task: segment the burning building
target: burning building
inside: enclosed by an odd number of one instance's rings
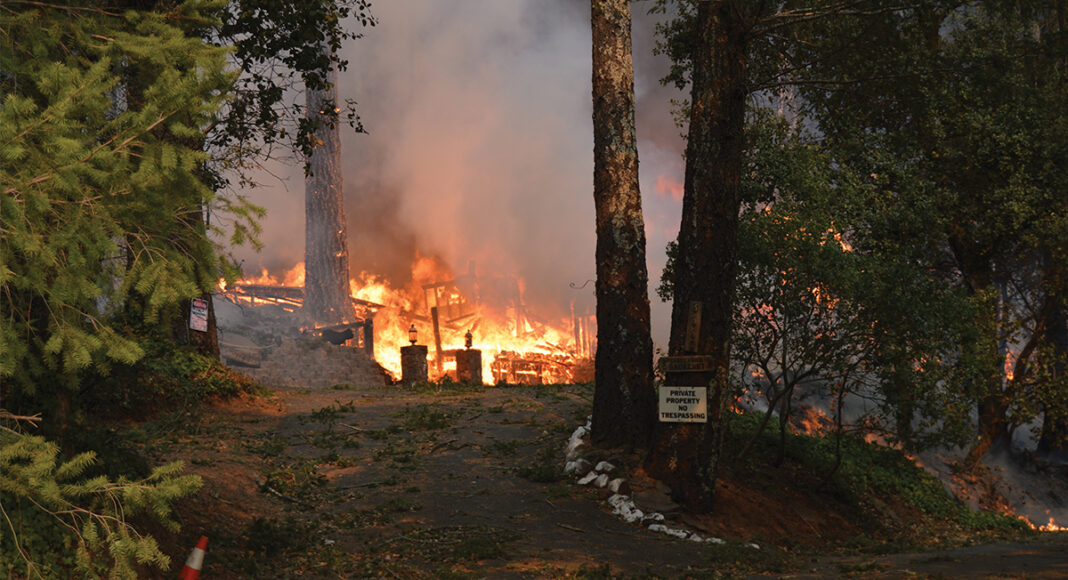
[[[429,345],[429,379],[456,378],[456,353],[471,346],[482,351],[482,377],[491,383],[536,384],[592,381],[596,330],[595,315],[572,306],[570,316],[557,320],[544,319],[524,302],[522,279],[507,275],[478,276],[472,263],[465,274],[455,275],[436,260],[420,256],[413,264],[411,282],[399,288],[373,274],[364,273],[350,281],[352,309],[351,322],[318,326],[306,324],[298,328],[299,336],[361,350],[395,378],[401,377],[400,347],[409,344],[412,328],[418,342]],[[220,285],[219,297],[250,312],[264,309],[278,319],[299,311],[304,299],[302,263],[278,277],[263,271],[260,276],[242,279],[230,286]],[[258,347],[261,351],[282,344],[259,345],[273,340],[261,335],[253,346],[238,344],[226,335],[240,335],[224,320],[222,324],[224,359],[255,369],[264,357],[251,354]]]

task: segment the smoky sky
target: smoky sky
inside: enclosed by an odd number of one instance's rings
[[[465,272],[472,262],[479,274],[510,274],[524,279],[526,304],[548,318],[563,314],[574,299],[579,307],[592,306],[593,283],[580,290],[571,288],[595,277],[592,133],[590,3],[573,0],[379,0],[371,6],[378,23],[342,49],[350,65],[338,76],[339,97],[354,99],[367,134],[342,130],[342,160],[352,275],[370,271],[403,286],[415,255],[438,257],[456,272]],[[670,100],[683,95],[658,83],[669,65],[664,57],[652,55],[654,17],[647,15],[648,1],[632,4],[640,169],[646,224],[654,340],[665,346],[669,311],[653,293],[664,263],[664,245],[676,235],[679,223],[683,141],[671,120]],[[262,186],[248,193],[252,201],[266,207],[262,253],[240,252],[247,273],[290,267],[303,258],[303,176],[300,167],[271,165]]]

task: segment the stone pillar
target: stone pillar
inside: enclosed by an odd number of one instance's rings
[[[405,384],[412,384],[418,382],[428,382],[428,365],[427,361],[428,349],[427,345],[411,345],[401,347],[401,353],[402,375],[401,382]]]
[[[482,374],[481,351],[476,349],[455,350],[456,370],[456,378],[457,382],[474,385],[483,385]]]

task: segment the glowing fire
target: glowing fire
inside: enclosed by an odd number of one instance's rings
[[[1058,525],[1053,517],[1049,515],[1049,510],[1047,510],[1046,514],[1049,518],[1048,523],[1040,525],[1036,525],[1027,518],[1023,516],[1017,516],[1023,521],[1032,529],[1043,532],[1055,532],[1068,531],[1068,527]]]
[[[796,433],[802,433],[808,435],[819,435],[828,433],[834,428],[834,420],[826,414],[823,410],[813,407],[802,407],[799,413],[792,416],[790,421],[792,429]]]
[[[482,302],[468,301],[467,292],[451,282],[460,280],[436,259],[420,256],[411,264],[411,281],[400,289],[376,274],[363,272],[350,280],[351,296],[374,309],[374,353],[376,361],[399,378],[401,374],[400,348],[410,344],[408,330],[413,323],[418,333],[418,343],[429,345],[430,375],[432,380],[455,370],[455,361],[450,359],[450,351],[465,349],[465,333],[472,332],[474,349],[482,350],[483,382],[495,383],[494,362],[499,356],[514,359],[529,359],[508,367],[511,378],[539,382],[559,379],[581,355],[589,356],[590,344],[578,344],[580,334],[588,335],[591,331],[578,332],[576,318],[549,322],[529,316],[521,300],[523,281],[513,279],[510,301],[491,302],[485,299],[489,291],[482,286]],[[258,276],[241,279],[235,285],[260,285],[280,287],[302,287],[304,282],[304,263],[298,263],[295,267],[276,276],[263,269]],[[436,337],[431,307],[437,307],[440,315]],[[504,367],[498,363],[496,370],[501,374]],[[493,279],[478,279],[484,285]],[[520,376],[526,374],[539,374],[535,377]]]

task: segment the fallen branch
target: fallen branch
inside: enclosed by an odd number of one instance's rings
[[[256,483],[261,489],[286,501],[297,504],[310,509],[317,509],[318,506],[290,496],[285,495],[268,485],[260,483],[257,478]]]

